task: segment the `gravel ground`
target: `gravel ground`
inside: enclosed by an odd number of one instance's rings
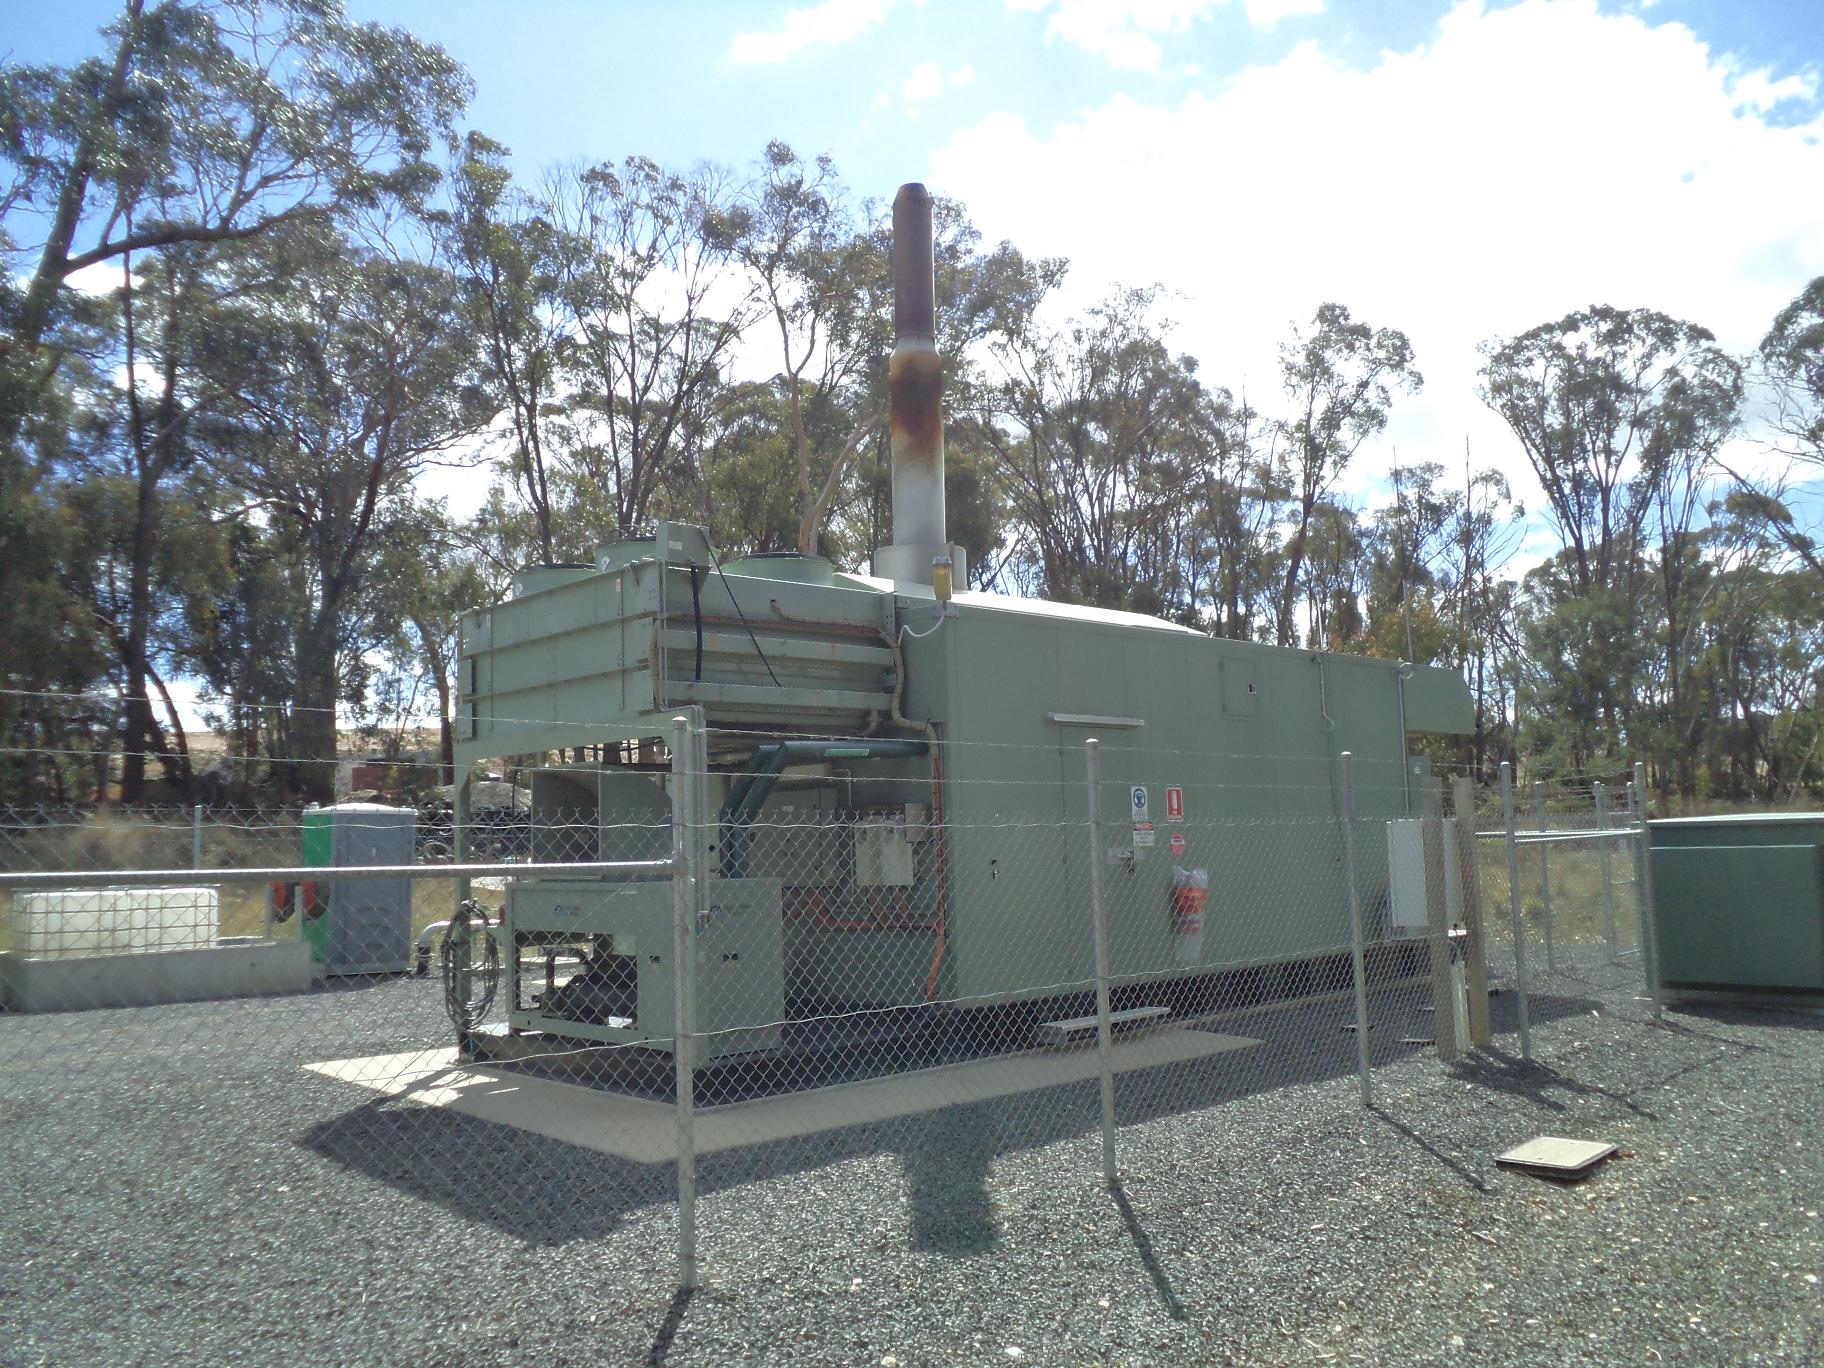
[[[1423,1026],[1411,996],[1375,1004],[1376,1110],[1358,1109],[1347,1003],[1312,1003],[1211,1025],[1263,1040],[1261,1047],[1120,1079],[1122,1195],[1099,1187],[1095,1086],[1061,1088],[704,1159],[699,1215],[706,1286],[691,1299],[674,1298],[672,1174],[362,1091],[301,1071],[304,1062],[444,1044],[437,989],[411,980],[293,998],[0,1020],[0,1364],[538,1364],[1365,1363],[1540,1364],[1819,1362],[1824,1350],[1824,1016],[1674,1012],[1652,1025],[1625,974],[1558,978],[1534,1004],[1535,1063],[1523,1065],[1500,998],[1498,1049],[1451,1068],[1396,1042]],[[1624,1151],[1582,1186],[1562,1187],[1495,1169],[1494,1153],[1541,1132],[1614,1140]]]

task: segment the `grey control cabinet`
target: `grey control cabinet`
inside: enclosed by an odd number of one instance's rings
[[[315,915],[307,917],[299,933],[310,943],[322,973],[332,976],[407,972],[413,960],[412,912],[413,882],[406,878],[334,880],[327,870],[337,867],[413,864],[416,834],[415,810],[371,803],[345,803],[305,810],[303,817],[303,863],[324,868]]]

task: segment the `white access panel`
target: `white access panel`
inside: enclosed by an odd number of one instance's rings
[[[860,821],[854,827],[856,882],[859,887],[910,887],[914,882],[915,870],[913,848],[900,817]]]
[[[1398,819],[1387,823],[1390,931],[1395,937],[1418,938],[1428,934],[1429,924],[1426,903],[1426,872],[1421,819]],[[1456,824],[1447,821],[1441,824],[1446,924],[1455,926],[1462,921],[1461,898],[1456,875]]]

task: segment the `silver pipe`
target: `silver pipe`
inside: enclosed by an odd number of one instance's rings
[[[1614,962],[1618,957],[1618,932],[1610,849],[1608,840],[1610,823],[1605,784],[1598,781],[1593,784],[1593,791],[1598,831],[1605,839],[1598,841],[1599,875],[1602,891],[1605,932],[1610,961]]]
[[[184,886],[308,881],[329,882],[370,879],[440,879],[488,877],[586,877],[612,875],[635,876],[670,875],[677,866],[672,859],[661,860],[563,863],[507,863],[432,865],[334,866],[281,866],[207,870],[201,879],[194,870],[48,871],[0,872],[0,889],[37,889],[110,888],[118,886]]]
[[[1539,852],[1541,893],[1545,926],[1545,939],[1548,973],[1556,973],[1554,934],[1554,910],[1551,890],[1549,853],[1543,849]],[[1536,822],[1541,831],[1546,830],[1546,813],[1543,780],[1534,780],[1533,791]],[[1598,785],[1598,806],[1600,811],[1600,785]]]
[[[1637,839],[1641,843],[1636,889],[1640,942],[1649,991],[1652,999],[1654,1020],[1660,1020],[1663,1010],[1663,995],[1658,958],[1656,914],[1652,879],[1650,826],[1648,819],[1648,793],[1644,763],[1637,761],[1633,766],[1635,794],[1638,807]]]
[[[674,1062],[678,1197],[679,1283],[684,1291],[696,1288],[699,1282],[695,1212],[693,1014],[694,971],[693,958],[697,898],[689,856],[693,779],[691,725],[687,716],[674,717],[671,742],[672,851],[674,938],[673,942]]]
[[[1097,1044],[1099,1060],[1102,1144],[1104,1179],[1112,1189],[1119,1184],[1115,1145],[1115,1120],[1110,1009],[1110,976],[1100,808],[1100,779],[1099,740],[1091,738],[1085,741],[1086,761],[1091,907],[1096,985]]]
[[[1502,761],[1500,771],[1509,890],[1510,914],[1515,956],[1515,981],[1522,1059],[1530,1061],[1531,1053],[1524,930],[1517,859],[1515,813],[1511,762]]]
[[[1352,753],[1344,750],[1341,755],[1341,810],[1348,902],[1351,930],[1351,943],[1358,1063],[1362,1107],[1372,1107],[1370,1044],[1366,991],[1364,937],[1358,886],[1354,819]]]

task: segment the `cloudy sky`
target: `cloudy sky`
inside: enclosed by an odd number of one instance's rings
[[[748,3],[625,4],[583,0],[347,0],[354,15],[402,24],[446,46],[477,78],[473,122],[508,144],[527,171],[556,159],[646,156],[746,165],[773,136],[806,153],[829,152],[856,193],[885,197],[910,178],[965,201],[985,234],[1074,262],[1063,305],[1080,308],[1115,283],[1167,285],[1180,348],[1200,358],[1205,376],[1273,407],[1276,345],[1326,298],[1410,335],[1427,382],[1353,480],[1356,499],[1374,502],[1391,459],[1460,462],[1467,438],[1478,461],[1524,472],[1510,437],[1476,401],[1477,344],[1596,302],[1657,308],[1707,325],[1729,349],[1750,350],[1775,312],[1824,266],[1824,0],[827,0],[795,6]],[[13,4],[8,39],[16,60],[70,59],[91,49],[109,3]]]

